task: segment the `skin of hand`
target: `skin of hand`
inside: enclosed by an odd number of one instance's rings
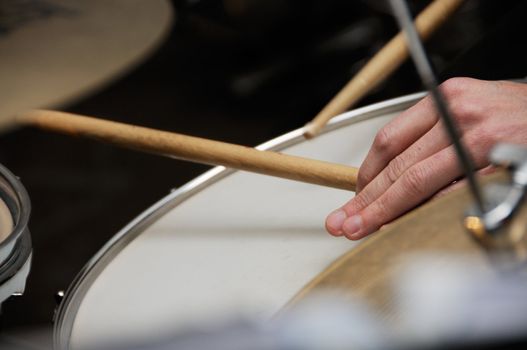
[[[326,230],[334,236],[344,236],[352,240],[358,240],[373,232],[433,196],[459,186],[460,182],[450,186],[463,175],[453,148],[431,98],[426,97],[415,105],[399,115],[378,132],[371,148],[359,170],[356,196],[339,209],[331,213],[326,220]],[[471,156],[475,166],[483,174],[491,171],[487,157],[490,150],[497,142],[504,142],[527,145],[527,85],[505,81],[484,81],[468,78],[452,78],[441,84],[440,89],[448,103],[450,111],[457,123],[459,133],[463,143]]]

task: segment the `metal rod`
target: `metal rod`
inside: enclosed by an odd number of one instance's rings
[[[451,116],[447,103],[437,86],[437,81],[428,58],[412,21],[411,15],[405,1],[401,0],[390,0],[390,3],[400,27],[407,39],[410,52],[423,83],[430,93],[438,110],[439,114],[443,121],[447,132],[451,139],[457,153],[459,162],[466,175],[470,189],[474,198],[477,208],[483,215],[485,212],[485,203],[483,194],[477,182],[473,163],[460,138],[459,133],[454,120]]]

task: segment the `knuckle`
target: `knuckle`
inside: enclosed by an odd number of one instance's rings
[[[373,179],[373,177],[370,172],[362,167],[359,170],[357,177],[357,186],[362,189],[363,188]]]
[[[372,208],[371,213],[372,213],[372,217],[375,217],[377,222],[383,223],[391,219],[392,217],[391,212],[389,206],[384,202],[386,201],[378,200],[372,204]],[[376,229],[381,225],[374,225],[377,227],[372,227],[372,231]],[[372,224],[371,221],[370,224]]]
[[[426,186],[426,171],[422,167],[418,166],[413,166],[405,172],[403,179],[404,179],[403,186],[404,184],[404,189],[407,194],[411,196],[420,196],[424,194]]]
[[[385,170],[385,173],[386,177],[390,184],[394,184],[404,171],[405,169],[405,163],[401,156],[397,156],[391,160]]]
[[[445,96],[449,100],[453,98],[457,97],[462,94],[469,89],[472,84],[473,80],[474,79],[462,77],[457,77],[455,78],[451,78],[442,83],[440,86],[441,91]]]
[[[483,107],[481,103],[470,99],[465,98],[456,100],[450,103],[450,108],[453,114],[455,119],[463,125],[472,124],[478,121],[483,114]]]
[[[479,164],[486,163],[488,158],[488,154],[493,146],[498,142],[497,135],[489,130],[487,130],[484,128],[477,128],[471,131],[466,137],[466,142],[467,148],[471,157],[475,162]]]
[[[382,127],[376,135],[374,139],[373,146],[376,151],[380,153],[386,153],[389,151],[390,147],[390,140],[389,133],[386,127]]]
[[[357,212],[358,211],[362,210],[362,209],[367,207],[370,203],[370,202],[367,195],[363,192],[360,193],[354,197],[353,202],[353,208],[351,208],[352,210]]]
[[[476,79],[468,78],[450,78],[441,85],[441,90],[449,103],[449,108],[455,118],[461,127],[469,127],[477,123],[486,114],[485,112],[487,107],[484,98],[483,100],[479,94],[470,93],[482,88],[481,83],[477,83]]]

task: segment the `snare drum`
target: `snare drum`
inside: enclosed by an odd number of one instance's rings
[[[242,315],[264,320],[276,313],[306,284],[338,257],[353,247],[356,243],[331,237],[324,230],[324,219],[327,214],[352,196],[350,192],[216,167],[165,197],[143,213],[122,230],[92,258],[72,283],[57,311],[55,323],[55,343],[59,349],[80,348],[104,343],[146,341],[161,335],[215,319]],[[295,155],[357,166],[362,162],[377,131],[395,115],[417,102],[424,95],[414,94],[351,111],[334,119],[321,136],[307,142],[299,129],[261,145],[259,149],[276,150]]]

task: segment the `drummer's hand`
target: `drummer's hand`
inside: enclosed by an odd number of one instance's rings
[[[353,240],[359,239],[375,231],[384,224],[393,220],[416,206],[451,184],[462,175],[454,149],[440,121],[431,99],[427,97],[414,106],[401,114],[379,131],[369,152],[359,171],[356,196],[342,207],[329,215],[326,221],[326,229],[333,235],[346,237]],[[466,78],[454,78],[445,82],[440,87],[456,120],[463,143],[468,149],[477,169],[488,170],[487,152],[499,141],[521,144],[527,144],[527,85],[502,81],[482,81]]]

